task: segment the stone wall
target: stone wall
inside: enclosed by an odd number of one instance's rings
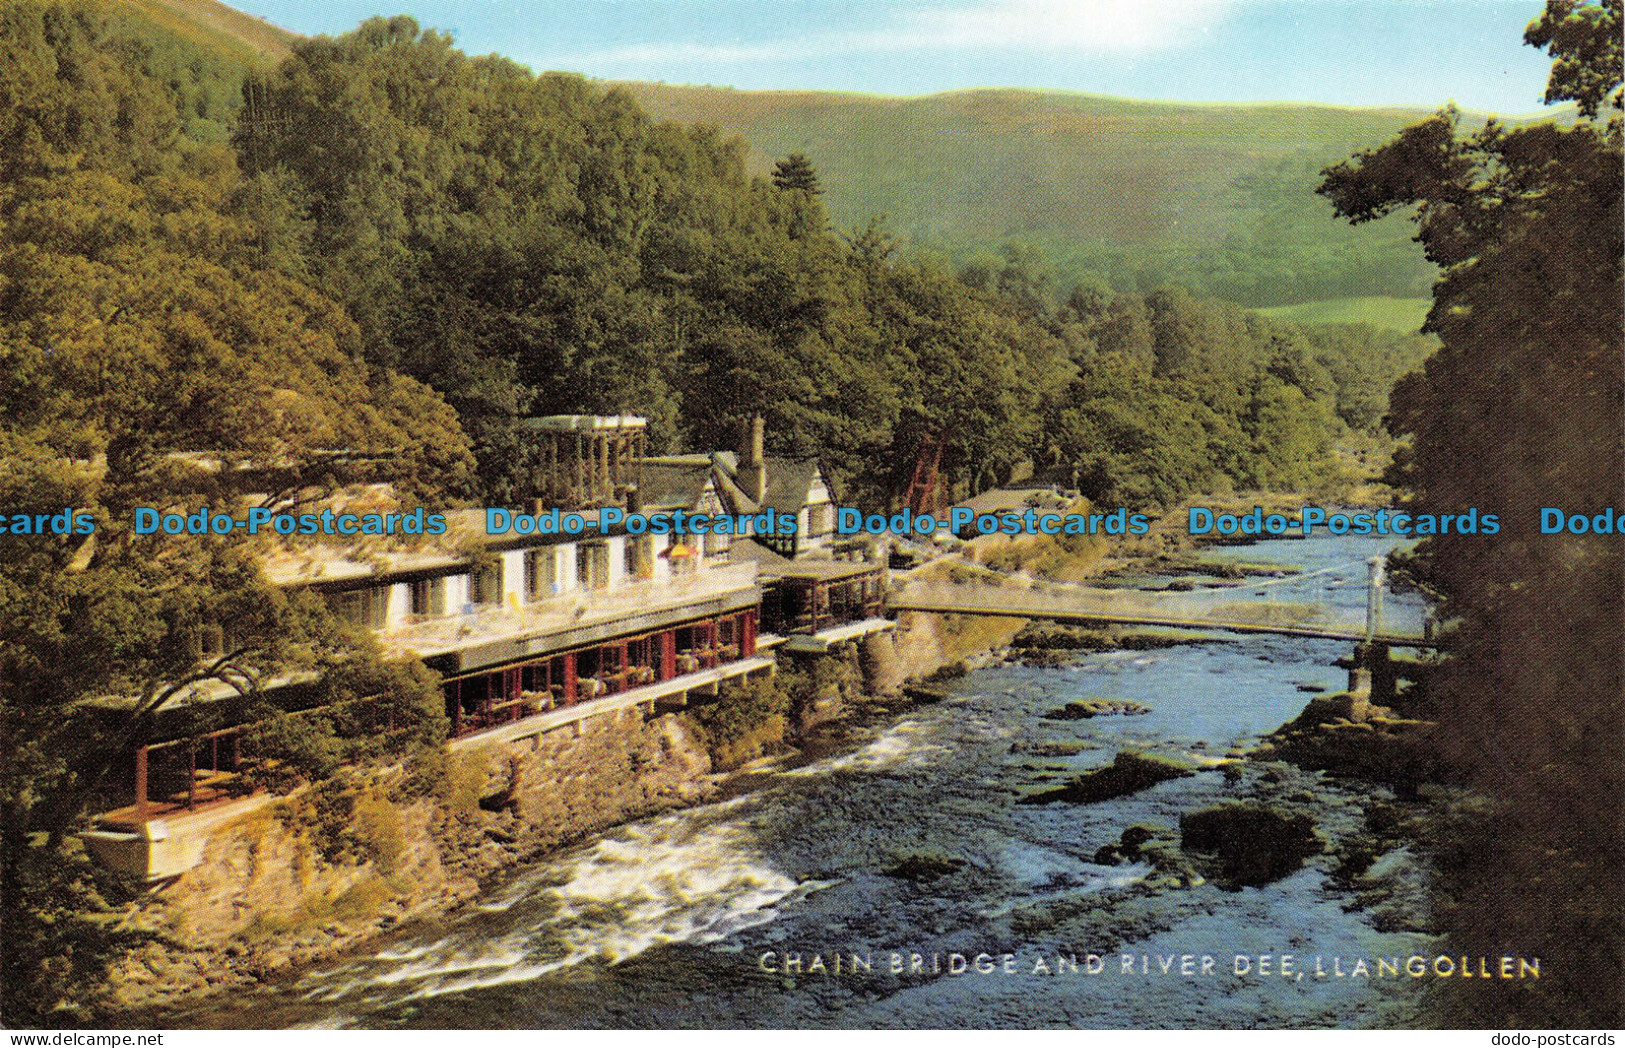
[[[940,668],[959,662],[973,662],[1008,646],[1012,638],[1027,624],[1027,620],[1017,618],[913,612],[904,612],[899,615],[894,641],[895,661],[891,672],[898,679],[920,679]]]

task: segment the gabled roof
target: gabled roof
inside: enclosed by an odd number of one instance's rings
[[[709,456],[673,456],[662,459],[644,459],[640,466],[639,495],[645,510],[666,509],[690,509],[698,506],[712,477],[712,466]]]
[[[731,512],[738,514],[755,514],[760,508],[759,504],[746,493],[737,483],[732,472],[724,467],[719,461],[714,476],[717,483],[719,494]]]
[[[769,456],[765,458],[767,482],[762,505],[782,512],[795,513],[807,505],[809,492],[815,479],[819,477],[821,471],[818,462],[813,459],[797,460]]]
[[[795,514],[805,507],[814,482],[823,475],[817,459],[794,459],[766,456],[767,489],[760,503],[751,498],[739,483],[739,457],[733,450],[707,453],[651,457],[642,459],[642,502],[646,508],[687,508],[697,505],[707,475],[713,478],[718,494],[732,513],[753,514],[764,508]]]

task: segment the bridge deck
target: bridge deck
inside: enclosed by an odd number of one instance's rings
[[[1365,623],[1316,621],[1312,617],[1290,622],[1272,622],[1182,610],[1121,606],[1088,606],[1078,598],[1055,594],[994,588],[982,593],[973,589],[956,592],[939,587],[919,588],[894,595],[886,604],[890,612],[911,611],[928,613],[1014,617],[1072,623],[1144,625],[1197,630],[1219,630],[1353,641],[1366,640]],[[1376,631],[1375,640],[1400,647],[1432,647],[1431,642],[1419,632]]]

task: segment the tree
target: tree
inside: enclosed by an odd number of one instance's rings
[[[811,195],[821,194],[822,190],[815,170],[810,160],[803,154],[793,153],[785,158],[776,162],[772,175],[772,181],[780,190],[802,192]]]
[[[1450,660],[1433,685],[1444,729],[1438,737],[1457,774],[1493,800],[1491,821],[1479,829],[1471,862],[1441,852],[1440,908],[1462,953],[1497,943],[1540,955],[1556,974],[1539,988],[1482,985],[1466,1003],[1474,1022],[1617,1025],[1625,1011],[1625,961],[1618,928],[1625,760],[1622,666],[1625,661],[1625,575],[1618,535],[1537,532],[1544,506],[1588,516],[1625,504],[1625,320],[1622,316],[1621,130],[1617,115],[1599,120],[1620,86],[1620,4],[1552,0],[1526,38],[1555,57],[1547,99],[1579,101],[1583,118],[1569,128],[1552,122],[1508,129],[1494,122],[1463,138],[1453,109],[1404,130],[1396,140],[1328,170],[1321,191],[1354,223],[1415,205],[1419,240],[1441,270],[1426,328],[1440,337],[1440,349],[1393,391],[1393,426],[1413,441],[1391,473],[1421,512],[1496,512],[1504,523],[1500,537],[1439,536],[1418,548],[1416,573],[1442,596]]]
[[[1164,508],[1196,492],[1236,489],[1305,490],[1332,478],[1331,446],[1342,430],[1335,411],[1342,398],[1352,395],[1347,384],[1371,373],[1391,382],[1398,370],[1393,361],[1362,346],[1350,346],[1344,368],[1335,373],[1317,359],[1314,337],[1295,326],[1246,313],[1227,303],[1197,299],[1180,288],[1167,288],[1146,296],[1072,293],[1058,332],[1071,348],[1078,375],[1062,397],[1048,408],[1047,438],[1034,458],[1052,463],[1059,481],[1073,480],[1097,503]]]
[[[431,719],[420,675],[377,664],[372,650],[311,594],[278,589],[260,571],[263,537],[139,535],[131,525],[136,507],[243,514],[249,505],[295,506],[367,474],[417,499],[460,487],[470,465],[467,441],[445,401],[417,382],[360,361],[361,334],[339,305],[284,273],[263,268],[262,238],[237,209],[239,183],[228,151],[184,137],[176,86],[152,75],[140,50],[103,47],[108,27],[85,7],[32,2],[8,7],[0,18],[0,91],[52,100],[7,111],[3,134],[33,151],[14,156],[0,195],[0,504],[12,513],[58,515],[68,506],[95,520],[95,534],[7,534],[0,573],[0,904],[7,946],[0,954],[0,1004],[8,1023],[83,1021],[96,1003],[102,969],[130,939],[108,910],[123,889],[88,863],[72,836],[115,761],[149,739],[160,717],[207,718],[216,705],[184,708],[192,685],[215,681],[261,709],[263,684],[281,674],[307,670],[341,691],[365,679]],[[230,649],[204,659],[196,640],[206,626],[229,627]],[[76,70],[79,76],[34,76],[39,70]]]
[[[1555,59],[1544,101],[1548,104],[1566,101],[1576,101],[1584,118],[1595,120],[1606,105],[1615,111],[1609,122],[1617,123],[1625,95],[1621,92],[1622,70],[1621,23],[1625,5],[1619,0],[1603,0],[1600,4],[1579,0],[1549,0],[1543,14],[1526,29],[1525,43],[1547,50]]]

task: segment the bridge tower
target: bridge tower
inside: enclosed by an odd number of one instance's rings
[[[1379,629],[1382,606],[1382,593],[1385,582],[1385,568],[1386,556],[1377,555],[1367,559],[1369,575],[1367,601],[1366,628],[1366,640],[1368,644],[1374,640]]]

